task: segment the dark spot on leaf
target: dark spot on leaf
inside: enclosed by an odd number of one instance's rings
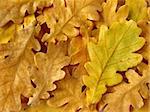
[[[7,55],[4,57],[5,59],[9,57],[9,55]]]
[[[34,88],[36,88],[36,84],[31,80],[31,83]]]

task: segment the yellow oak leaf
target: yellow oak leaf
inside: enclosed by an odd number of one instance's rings
[[[121,82],[122,78],[120,74],[116,72],[119,71],[125,71],[129,68],[133,67],[140,63],[142,59],[142,55],[135,53],[138,50],[144,45],[145,40],[141,37],[138,36],[141,32],[140,28],[138,28],[135,22],[131,20],[132,21],[121,22],[117,22],[112,24],[109,29],[104,24],[100,29],[99,40],[97,44],[90,42],[88,44],[88,51],[90,59],[90,61],[85,64],[85,67],[89,75],[90,76],[85,76],[83,79],[84,83],[88,88],[87,93],[86,91],[87,103],[90,104],[94,104],[98,102],[106,91],[107,90],[106,86],[112,86],[117,84]]]
[[[127,5],[125,5],[121,6],[118,10],[117,9],[118,0],[107,0],[107,2],[105,3],[103,3],[103,10],[102,14],[104,19],[104,24],[109,25],[110,25],[114,22],[126,20],[126,19],[128,16],[128,9]],[[117,12],[115,11],[117,10]]]
[[[24,15],[25,17],[26,10],[29,14],[33,14],[37,9],[38,8],[42,8],[46,6],[50,6],[52,4],[53,0],[4,0],[6,1],[0,0],[0,27],[5,25],[7,22],[12,21],[16,23],[21,23],[23,20]]]
[[[140,108],[144,105],[144,103],[143,99],[147,99],[149,96],[149,90],[147,86],[147,83],[150,83],[150,69],[144,71],[143,76],[141,76],[133,70],[131,69],[126,72],[126,76],[128,80],[128,83],[124,82],[114,87],[114,92],[110,93],[105,96],[104,97],[104,101],[107,105],[104,110],[104,112],[130,112],[130,105],[136,110]],[[146,112],[148,112],[147,110]]]
[[[66,73],[62,70],[61,70],[63,67],[68,65],[70,61],[70,58],[67,56],[64,48],[65,44],[60,44],[62,43],[56,45],[52,43],[49,43],[48,46],[47,53],[44,53],[40,52],[36,53],[35,58],[34,56],[35,63],[37,67],[37,68],[32,70],[35,71],[31,73],[33,73],[32,78],[31,78],[33,82],[34,82],[36,86],[35,91],[33,96],[34,97],[30,99],[30,104],[34,104],[36,102],[41,98],[41,99],[45,99],[49,98],[49,94],[48,91],[51,91],[56,89],[56,84],[55,86],[54,82],[59,80],[63,78],[64,78],[65,74]]]
[[[147,17],[147,4],[145,0],[125,0],[125,4],[129,7],[129,18],[132,19],[137,22],[140,20],[148,18]]]
[[[21,108],[21,98],[20,100],[21,95],[28,96],[30,96],[32,91],[32,85],[31,85],[29,69],[31,66],[34,60],[33,59],[33,55],[32,48],[37,47],[32,45],[35,41],[33,35],[34,31],[35,19],[33,15],[32,15],[24,18],[24,24],[22,25],[17,25],[15,29],[16,29],[14,33],[12,33],[12,35],[9,34],[8,36],[12,36],[12,38],[10,42],[6,44],[0,44],[0,76],[1,74],[0,83],[0,111],[3,112],[18,112]],[[26,21],[30,21],[27,25]]]
[[[44,24],[42,23],[46,22],[51,31],[50,34],[46,34],[43,38],[43,42],[44,41],[48,39],[54,41],[54,39],[61,40],[66,40],[68,36],[69,38],[77,36],[79,34],[79,30],[77,28],[84,24],[84,21],[88,19],[91,20],[98,21],[99,19],[99,15],[97,11],[100,11],[101,9],[101,5],[103,0],[64,0],[55,0],[52,8],[47,8],[49,9],[44,10],[43,15],[38,16],[37,18],[39,22],[39,23]]]

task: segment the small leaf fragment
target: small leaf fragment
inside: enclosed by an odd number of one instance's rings
[[[129,18],[132,19],[137,22],[140,20],[148,18],[147,17],[147,5],[145,0],[126,0],[126,3],[125,3],[129,8]]]

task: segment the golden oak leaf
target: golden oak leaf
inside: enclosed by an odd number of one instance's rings
[[[32,48],[40,48],[37,46],[38,47],[32,45],[35,41],[33,37],[34,29],[35,19],[33,15],[29,16],[24,18],[24,24],[22,25],[17,25],[15,29],[16,29],[14,33],[11,34],[12,38],[9,43],[5,44],[0,44],[0,76],[1,74],[0,83],[0,111],[3,112],[18,112],[21,108],[21,98],[20,100],[21,95],[28,96],[30,96],[32,87],[30,80],[30,76],[29,69],[31,66],[33,62],[33,57]],[[28,22],[28,23],[25,22],[29,21]]]
[[[83,84],[81,78],[77,78],[72,75],[72,77],[69,73],[68,69],[66,69],[66,73],[67,73],[66,77],[62,80],[58,82],[57,81],[58,88],[53,92],[51,93],[55,96],[51,98],[50,98],[48,102],[49,106],[60,107],[58,108],[63,107],[62,111],[60,112],[74,112],[78,110],[80,110],[81,107],[82,109],[85,104],[85,92],[82,92],[82,88]]]
[[[145,38],[146,42],[144,46],[140,51],[140,52],[147,61],[148,59],[149,64],[150,62],[150,23],[146,20],[147,21],[144,20],[142,21],[140,21],[138,25],[139,25],[139,26],[142,30],[142,34],[141,35]]]
[[[136,110],[140,108],[144,105],[143,98],[145,99],[149,97],[149,91],[147,85],[147,83],[150,83],[150,69],[144,71],[143,76],[141,76],[133,70],[130,69],[130,70],[126,72],[126,76],[128,80],[128,83],[124,82],[120,84],[119,85],[114,87],[114,92],[110,93],[105,96],[104,97],[104,101],[107,105],[104,110],[106,112],[130,112],[130,105]]]
[[[90,104],[94,104],[98,102],[101,98],[102,94],[103,94],[107,91],[106,85],[108,86],[112,86],[117,84],[121,82],[122,78],[120,74],[115,72],[120,71],[125,71],[129,68],[133,67],[140,63],[142,59],[142,55],[135,53],[138,50],[143,46],[145,42],[143,38],[139,37],[141,30],[139,29],[134,21],[128,21],[124,22],[117,22],[112,24],[108,30],[107,26],[102,25],[100,29],[99,40],[97,44],[93,43],[94,42],[89,42],[88,47],[88,51],[90,59],[90,61],[85,64],[85,67],[89,75],[90,76],[85,76],[83,79],[84,83],[88,88],[87,93],[86,91],[87,103]]]
[[[102,12],[104,20],[104,24],[109,25],[110,25],[114,22],[126,20],[126,19],[128,16],[128,9],[127,5],[125,5],[121,6],[118,10],[117,9],[118,0],[107,0],[107,2],[105,3],[103,3],[103,12]],[[117,12],[115,11],[117,10]]]
[[[140,20],[148,18],[147,17],[147,4],[145,0],[124,0],[127,2],[125,3],[129,8],[129,18],[132,19],[137,22]]]
[[[41,97],[41,99],[45,99],[49,98],[49,94],[48,92],[56,89],[56,84],[55,86],[54,82],[59,80],[63,78],[64,78],[65,74],[66,73],[62,70],[61,70],[63,67],[68,65],[70,61],[70,59],[66,54],[64,47],[65,47],[65,44],[60,44],[62,43],[56,45],[52,43],[49,43],[48,46],[47,53],[44,53],[40,52],[36,53],[35,58],[34,56],[35,63],[37,67],[37,68],[32,71],[34,71],[31,79],[35,84],[36,86],[35,91],[33,97],[30,102],[30,103],[34,103],[38,101]]]
[[[4,0],[6,1],[0,0],[0,27],[5,25],[7,22],[12,21],[16,23],[21,23],[23,19],[23,18],[25,15],[26,11],[30,14],[32,14],[37,10],[35,9],[40,8],[51,5],[53,1],[54,0]]]
[[[68,36],[69,38],[77,36],[79,33],[78,29],[76,28],[82,26],[80,25],[85,23],[83,22],[88,19],[91,20],[97,21],[99,20],[99,16],[97,11],[100,11],[101,9],[101,4],[103,0],[64,0],[55,0],[55,1],[52,8],[45,9],[43,15],[40,15],[38,18],[39,23],[43,23],[46,22],[48,26],[51,30],[50,34],[48,34],[43,37],[43,41],[44,41],[50,38],[50,40],[54,41],[54,39],[61,40],[66,40]]]

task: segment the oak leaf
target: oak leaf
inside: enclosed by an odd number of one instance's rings
[[[106,112],[130,112],[130,105],[136,110],[142,107],[144,104],[143,98],[146,99],[149,97],[149,91],[147,85],[147,83],[150,83],[150,73],[149,69],[144,71],[143,76],[141,76],[133,70],[130,69],[130,70],[126,72],[126,76],[128,80],[128,83],[124,82],[120,84],[119,85],[114,87],[114,92],[110,93],[105,96],[104,101],[107,105],[105,109],[103,110]]]
[[[38,103],[36,102],[40,99],[48,99],[49,97],[49,91],[52,91],[56,89],[56,84],[55,86],[54,82],[64,78],[65,74],[66,73],[62,70],[61,70],[63,67],[68,65],[70,61],[70,58],[67,56],[66,55],[65,44],[63,43],[59,43],[56,45],[52,43],[49,43],[48,46],[47,53],[38,52],[34,57],[36,67],[38,68],[34,69],[33,70],[33,74],[31,78],[34,83],[36,86],[35,91],[33,95],[33,98],[31,98],[30,104]]]
[[[53,92],[51,93],[55,96],[51,98],[50,98],[48,102],[49,106],[60,108],[64,107],[63,108],[61,112],[74,112],[78,110],[79,110],[85,106],[85,92],[82,92],[82,89],[83,83],[81,79],[82,78],[77,78],[72,75],[72,77],[69,73],[68,69],[66,69],[66,77],[62,80],[58,82],[57,81],[58,88]]]
[[[141,35],[145,38],[146,42],[144,46],[139,52],[140,53],[143,55],[144,59],[148,60],[149,64],[150,62],[150,25],[149,21],[145,20],[141,21],[138,23],[139,27],[143,30],[142,31]]]
[[[16,23],[21,23],[23,20],[24,15],[25,17],[26,12],[30,14],[33,14],[37,9],[38,7],[39,9],[44,7],[46,6],[50,6],[52,4],[53,0],[4,0],[6,1],[0,0],[0,27],[5,25],[7,22],[12,21]]]
[[[78,27],[79,28],[83,23],[84,25],[84,21],[88,19],[91,20],[97,21],[99,20],[99,16],[97,11],[100,11],[101,9],[101,5],[103,0],[55,0],[52,8],[45,9],[43,14],[36,18],[38,18],[39,23],[44,24],[42,23],[46,22],[48,26],[51,30],[50,34],[46,34],[43,38],[43,42],[44,41],[48,39],[54,41],[54,39],[61,40],[66,40],[69,36],[69,38],[77,36],[79,33]]]
[[[143,46],[145,41],[143,38],[139,37],[140,32],[142,31],[139,29],[134,21],[127,21],[125,22],[117,22],[112,24],[108,30],[107,26],[102,25],[100,29],[99,40],[97,44],[92,43],[94,42],[89,42],[88,47],[88,51],[90,59],[90,61],[85,64],[85,67],[89,75],[90,76],[85,76],[83,79],[84,83],[88,88],[87,93],[86,91],[87,103],[89,104],[93,104],[98,102],[106,91],[107,90],[106,86],[112,86],[117,84],[121,82],[122,78],[120,74],[115,72],[120,71],[125,71],[129,68],[133,67],[140,63],[142,59],[142,55],[135,53],[138,50]]]
[[[12,38],[9,43],[0,45],[0,76],[1,74],[0,83],[0,111],[2,112],[19,111],[21,108],[21,98],[20,100],[21,95],[27,96],[28,97],[31,95],[32,91],[32,86],[30,80],[30,76],[29,69],[31,66],[34,60],[33,59],[33,55],[32,48],[40,48],[36,45],[37,46],[33,46],[33,44],[35,41],[34,36],[33,38],[34,31],[35,19],[33,15],[32,15],[24,18],[24,22],[23,25],[17,25],[14,33],[12,33]]]
[[[128,6],[126,5],[121,6],[117,11],[117,8],[118,0],[107,0],[107,2],[105,3],[103,3],[103,10],[102,14],[104,19],[104,24],[109,25],[110,25],[114,22],[126,20],[126,19],[128,16],[128,11],[129,13]]]

